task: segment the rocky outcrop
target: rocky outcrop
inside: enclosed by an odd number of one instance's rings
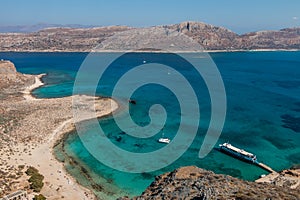
[[[290,169],[284,170],[278,173],[272,173],[257,180],[256,181],[256,182],[261,183],[269,183],[277,186],[281,186],[286,187],[291,189],[296,190],[300,192],[300,166],[296,166]]]
[[[277,31],[263,31],[255,32],[239,35],[227,29],[222,27],[218,27],[211,25],[199,22],[184,22],[184,23],[168,26],[167,27],[174,29],[187,35],[195,40],[202,45],[205,49],[210,50],[241,50],[264,49],[300,49],[300,28],[290,28],[284,29]]]
[[[17,71],[13,63],[9,61],[1,60],[0,63],[0,77],[1,75],[0,83],[0,87],[2,88],[7,85],[14,82],[21,82],[26,76],[19,73]]]
[[[12,62],[4,60],[0,60],[0,86],[1,92],[0,99],[4,99],[9,96],[14,95],[15,97],[19,90],[21,89],[19,88],[24,88],[34,83],[34,77],[35,76],[22,74],[18,72],[17,71],[14,64]]]
[[[9,79],[9,77],[13,78],[14,80],[16,77],[17,72],[15,67],[13,63],[9,61],[1,60],[0,63],[0,71],[1,77]]]
[[[196,41],[204,47],[204,49],[209,50],[227,50],[236,49],[237,45],[235,40],[239,37],[238,34],[235,33],[225,28],[211,25],[199,22],[184,22],[179,24],[167,26],[168,28],[177,30],[179,32],[183,33]]]
[[[243,50],[266,49],[300,49],[300,28],[289,28],[276,31],[263,31],[255,32],[239,35],[225,28],[211,25],[200,22],[184,22],[179,24],[162,26],[158,26],[146,28],[132,28],[124,26],[116,26],[92,28],[50,28],[32,33],[4,33],[0,34],[0,51],[60,51],[64,52],[73,51],[88,52],[106,40],[113,36],[116,43],[105,43],[113,46],[105,49],[110,49],[123,51],[127,41],[122,41],[123,43],[118,42],[122,39],[130,38],[130,45],[137,44],[131,49],[139,49],[139,44],[145,43],[144,39],[149,41],[150,37],[141,37],[145,32],[153,32],[152,38],[158,38],[165,37],[166,33],[174,41],[168,42],[171,44],[175,43],[182,44],[185,39],[172,38],[176,32],[187,36],[199,44],[206,50]],[[135,42],[131,39],[136,37]],[[166,31],[156,31],[162,29]],[[119,40],[116,36],[120,36]]]
[[[277,186],[266,183],[258,183],[245,181],[225,175],[215,174],[213,172],[198,168],[194,166],[183,167],[169,173],[166,173],[160,176],[156,177],[155,181],[151,184],[141,196],[132,198],[136,200],[149,199],[157,200],[162,199],[191,199],[195,200],[197,199],[201,200],[222,199],[244,200],[261,199],[278,199],[295,200],[300,198],[299,190],[291,190],[290,188]],[[120,199],[130,199],[125,197]]]

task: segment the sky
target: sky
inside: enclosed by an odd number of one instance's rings
[[[0,0],[0,6],[1,10],[0,15],[0,26],[31,25],[39,23],[60,24],[71,24],[94,25],[104,26],[113,25],[125,25],[137,27],[144,27],[158,25],[173,24],[185,21],[198,21],[228,28],[233,31],[238,33],[242,33],[261,30],[276,30],[289,27],[300,27],[300,0],[184,0],[92,0]]]

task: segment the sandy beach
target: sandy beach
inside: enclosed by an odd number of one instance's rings
[[[53,154],[53,147],[56,141],[60,139],[65,134],[75,129],[72,108],[72,97],[68,97],[51,99],[37,99],[30,94],[33,90],[43,85],[41,78],[44,74],[34,76],[34,83],[23,90],[23,100],[7,101],[0,103],[0,108],[7,111],[15,110],[20,115],[14,127],[9,132],[8,142],[1,141],[1,146],[0,151],[1,155],[0,162],[0,170],[5,173],[14,174],[18,173],[18,166],[34,166],[44,177],[44,186],[41,192],[46,198],[51,200],[58,199],[96,199],[93,193],[80,185],[65,171],[63,164],[57,161]],[[89,101],[95,101],[96,112],[96,116],[99,117],[110,114],[118,108],[118,104],[112,99],[96,97],[80,96],[81,99]],[[11,191],[5,191],[1,187],[2,193],[10,193],[14,190],[20,189],[28,187],[26,174],[23,174],[10,184]],[[6,176],[3,180],[9,180]]]
[[[25,90],[23,92],[24,95],[22,96],[27,100],[41,100],[39,99],[38,99],[34,97],[33,97],[31,92],[35,89],[36,89],[44,85],[44,84],[41,80],[42,77],[46,75],[47,74],[39,74],[39,75],[34,76],[35,80],[34,84],[31,85],[25,88]]]

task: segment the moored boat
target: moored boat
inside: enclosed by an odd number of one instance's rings
[[[161,143],[168,143],[166,144],[170,143],[170,139],[168,138],[159,138],[158,142]]]
[[[227,154],[242,160],[247,162],[254,163],[258,163],[256,156],[257,155],[255,155],[244,150],[239,148],[235,147],[228,143],[224,143],[219,145],[219,150]]]
[[[162,133],[162,137],[158,139],[159,144],[160,143],[164,143],[168,144],[172,141],[168,138],[166,137],[164,137],[164,133]]]

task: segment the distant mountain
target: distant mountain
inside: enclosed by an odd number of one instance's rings
[[[194,39],[206,49],[209,50],[243,50],[266,49],[300,49],[300,27],[296,28],[290,28],[284,29],[277,31],[263,31],[248,33],[241,35],[239,35],[225,28],[198,22],[183,22],[185,23],[175,24],[177,25],[165,26],[174,29],[187,35]]]
[[[30,33],[39,31],[43,29],[56,27],[61,28],[61,27],[78,28],[90,28],[95,27],[97,26],[89,25],[71,24],[64,24],[66,25],[60,24],[54,24],[38,23],[40,24],[30,25],[26,25],[8,26],[0,26],[0,33]]]
[[[214,26],[209,24],[207,24],[200,22],[184,22],[182,23],[173,25],[165,26],[166,27],[172,29],[174,29],[190,37],[195,40],[205,48],[205,49],[210,50],[216,50],[235,49],[234,41],[239,37],[239,35],[226,28]]]
[[[290,28],[282,29],[278,31],[262,31],[249,33],[239,36],[236,40],[237,46],[235,46],[235,48],[244,49],[264,49],[262,48],[271,49],[300,49],[300,27],[296,28]]]
[[[58,25],[54,25],[55,27],[49,27],[38,31],[27,33],[31,30],[38,29],[46,25],[38,25],[27,29],[23,27],[23,33],[4,33],[0,34],[0,51],[60,51],[64,52],[73,51],[81,51],[88,52],[100,44],[103,50],[114,51],[119,51],[131,49],[137,49],[152,50],[156,48],[163,49],[173,49],[186,51],[189,47],[186,41],[192,40],[195,46],[195,42],[201,46],[206,50],[220,50],[224,51],[245,50],[283,49],[287,50],[296,49],[300,49],[300,28],[288,28],[277,31],[262,31],[249,33],[241,35],[237,34],[232,31],[225,28],[211,25],[200,22],[184,22],[182,23],[173,25],[157,26],[146,28],[135,28],[124,26],[94,27],[88,28],[77,25],[68,25],[74,27],[58,27]],[[76,28],[73,26],[80,26]]]
[[[78,29],[72,28],[47,28],[37,32],[29,33],[4,33],[0,34],[0,51],[29,51],[42,52],[44,51],[49,52],[53,51],[70,52],[75,51],[84,52],[92,50],[95,46],[99,44],[109,37],[118,32],[127,30],[131,29],[129,27],[121,26],[112,26],[110,27],[82,28]]]

